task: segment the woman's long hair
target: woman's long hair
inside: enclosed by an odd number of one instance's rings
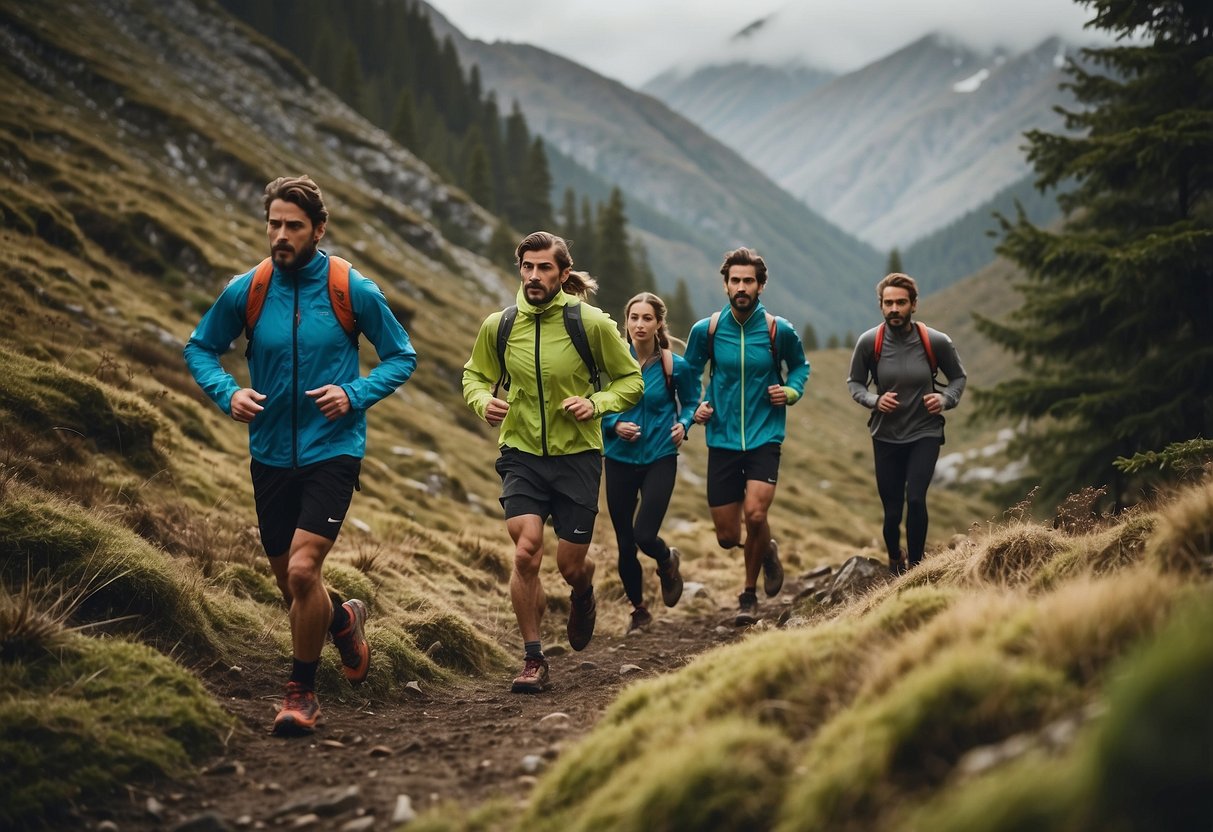
[[[625,332],[628,342],[631,343],[631,337],[628,331],[627,322],[631,307],[637,303],[644,302],[651,306],[658,321],[658,326],[655,336],[658,347],[662,349],[670,349],[671,338],[666,322],[667,308],[663,300],[658,296],[650,292],[645,291],[637,294],[630,299],[625,306],[623,319]]]

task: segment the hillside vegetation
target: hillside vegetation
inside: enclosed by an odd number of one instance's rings
[[[179,353],[190,329],[228,278],[264,256],[260,188],[278,173],[309,172],[324,189],[334,215],[327,240],[379,282],[421,355],[416,377],[372,412],[361,490],[324,574],[336,590],[369,601],[375,669],[363,692],[381,704],[399,701],[409,680],[453,691],[471,677],[506,675],[519,645],[506,587],[513,553],[498,517],[495,435],[462,405],[458,378],[479,321],[513,294],[515,276],[448,240],[442,227],[487,241],[495,219],[341,104],[287,55],[203,3],[103,0],[87,4],[10,4],[0,7],[0,237],[7,293],[0,314],[0,788],[0,827],[54,826],[73,805],[115,794],[127,783],[170,775],[186,778],[221,752],[238,724],[213,695],[215,679],[238,673],[250,696],[278,689],[289,662],[289,626],[255,533],[245,429],[218,412],[187,375]],[[630,689],[599,732],[541,782],[530,812],[558,818],[622,811],[608,826],[669,811],[705,830],[737,824],[699,794],[730,794],[720,777],[763,784],[734,807],[748,818],[799,817],[788,796],[806,791],[797,766],[813,772],[842,733],[890,723],[883,738],[815,784],[864,798],[859,808],[815,797],[810,818],[885,817],[870,801],[894,787],[891,820],[912,804],[930,810],[942,767],[908,786],[883,784],[881,770],[902,770],[907,747],[946,755],[1040,727],[1101,700],[1116,661],[1205,594],[1209,544],[1207,490],[1076,538],[1033,525],[985,526],[994,509],[969,489],[932,491],[932,554],[928,567],[839,614],[800,604],[801,626],[757,636],[656,684]],[[815,353],[806,400],[794,410],[773,522],[792,575],[877,550],[879,515],[862,412],[845,395],[846,350]],[[737,592],[738,558],[717,550],[703,503],[704,451],[693,433],[667,524],[667,536],[687,554],[685,573],[721,598]],[[906,727],[892,697],[913,663],[912,690],[949,690],[958,676],[1005,681],[1032,696],[987,701],[979,689],[951,699],[955,725],[927,707]],[[625,616],[605,514],[593,552],[600,565],[601,627],[622,630]],[[1143,658],[1186,680],[1167,689],[1199,692],[1207,644],[1170,636],[1175,652]],[[350,694],[331,655],[324,656],[318,681],[321,698],[339,708]],[[543,641],[561,643],[567,600],[553,590]],[[958,419],[949,449],[981,448],[989,434]],[[967,639],[987,663],[938,663]],[[640,777],[650,763],[686,771],[688,779]],[[955,616],[988,622],[992,635],[970,632]],[[999,654],[1017,657],[1001,675],[987,671]],[[1051,541],[1047,558],[1014,541]],[[432,818],[438,824],[480,823],[458,813]],[[662,689],[677,693],[674,702],[647,704]],[[645,808],[613,797],[624,792],[645,798]],[[954,533],[973,528],[972,536],[946,550]],[[1004,720],[995,706],[1011,699],[1015,710]],[[515,823],[513,811],[495,815],[498,826]],[[1104,732],[1110,715],[1081,730]],[[243,373],[238,343],[229,366]],[[863,669],[884,655],[884,671]]]

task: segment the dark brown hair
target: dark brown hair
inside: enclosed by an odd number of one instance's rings
[[[264,195],[264,203],[267,219],[272,202],[279,199],[296,205],[301,208],[315,226],[319,226],[327,221],[329,214],[319,187],[307,174],[290,177],[279,177],[266,184]]]
[[[520,242],[515,251],[515,266],[521,268],[522,256],[527,252],[553,250],[557,267],[562,272],[566,269],[571,269],[573,262],[567,243],[563,238],[546,231],[537,231],[531,233]],[[583,298],[596,291],[598,287],[598,281],[584,271],[570,271],[569,276],[562,285],[562,291]]]
[[[741,247],[726,253],[720,271],[723,277],[727,283],[729,268],[736,265],[751,265],[755,267],[758,285],[765,285],[767,278],[767,268],[763,259],[756,251],[746,247]]]
[[[902,273],[890,273],[883,278],[876,286],[876,292],[879,300],[883,301],[883,291],[890,286],[907,289],[909,296],[911,304],[917,303],[918,291],[915,280],[911,277]]]

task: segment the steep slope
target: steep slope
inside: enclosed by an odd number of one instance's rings
[[[857,325],[863,313],[853,288],[880,269],[881,256],[813,213],[737,155],[655,99],[608,80],[576,64],[535,47],[505,43],[488,44],[466,38],[436,12],[432,12],[436,33],[451,36],[464,62],[478,66],[485,89],[495,90],[502,103],[517,100],[533,129],[549,143],[607,181],[616,182],[633,202],[639,201],[690,229],[694,239],[710,246],[703,255],[711,270],[695,274],[691,289],[698,302],[720,303],[718,259],[726,249],[743,244],[756,246],[768,260],[773,277],[769,295],[772,307],[796,323],[811,321],[819,332],[829,333]],[[657,275],[664,288],[669,276]]]

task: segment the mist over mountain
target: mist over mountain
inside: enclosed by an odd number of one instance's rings
[[[1022,152],[1026,129],[1063,130],[1062,118],[1053,108],[1074,103],[1060,88],[1066,59],[1075,56],[1078,50],[1056,38],[1047,38],[1026,51],[980,50],[942,33],[933,33],[857,70],[823,81],[810,77],[799,91],[777,82],[746,112],[734,106],[736,88],[744,88],[759,71],[787,76],[784,64],[759,70],[745,63],[706,67],[687,75],[673,70],[654,79],[644,88],[719,138],[811,208],[849,232],[881,249],[907,245],[971,212],[1030,172]]]

